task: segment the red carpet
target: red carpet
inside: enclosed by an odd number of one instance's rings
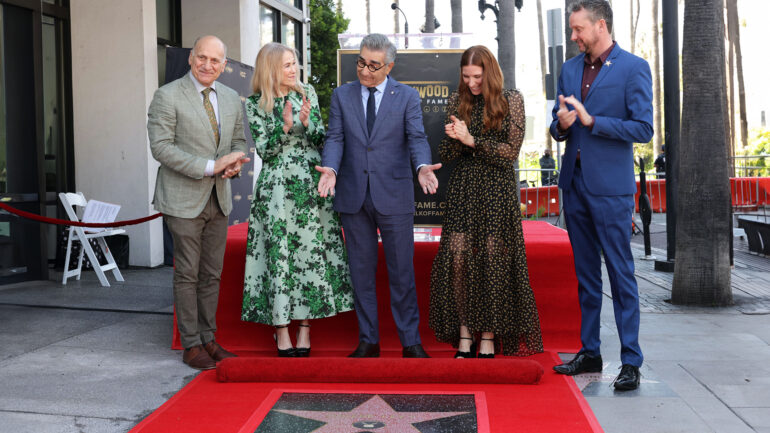
[[[528,358],[537,361],[546,370],[538,385],[470,384],[381,384],[256,383],[222,383],[217,380],[215,371],[204,372],[131,431],[136,433],[171,432],[253,432],[267,413],[275,400],[274,396],[282,391],[300,392],[423,393],[445,393],[462,394],[475,393],[482,396],[485,403],[486,421],[482,410],[478,410],[479,432],[485,431],[482,427],[487,423],[491,432],[511,432],[515,431],[533,433],[548,432],[597,433],[603,431],[571,378],[555,374],[550,369],[559,360],[554,354],[545,353]],[[466,360],[457,362],[492,364],[496,361]],[[293,363],[299,359],[286,361]]]
[[[545,349],[557,352],[576,352],[580,346],[579,337],[580,315],[577,296],[577,284],[572,253],[566,231],[541,221],[524,221],[523,224],[530,278],[538,307]],[[273,328],[267,326],[240,321],[245,259],[247,224],[243,223],[229,228],[217,315],[217,341],[229,350],[257,352],[261,355],[274,356]],[[358,329],[354,311],[331,318],[313,321],[312,342],[314,356],[338,356],[351,352],[358,343]],[[425,349],[433,356],[448,356],[455,351],[449,345],[436,341],[427,324],[431,265],[438,249],[438,242],[416,242],[414,263],[421,316],[420,331]],[[377,278],[379,315],[383,356],[400,356],[401,346],[396,334],[390,310],[389,294],[383,252],[381,248]],[[181,349],[178,332],[175,324],[172,348]]]
[[[466,362],[446,358],[418,359],[373,358],[367,359],[333,358],[304,358],[294,359],[289,362],[282,358],[250,357],[239,357],[222,360],[217,366],[217,377],[220,382],[294,382],[317,383],[412,383],[501,384],[537,384],[543,375],[543,367],[538,363],[529,359],[470,360]]]

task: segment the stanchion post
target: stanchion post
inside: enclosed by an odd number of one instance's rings
[[[651,255],[651,243],[649,230],[651,221],[652,210],[646,187],[646,174],[644,170],[644,159],[640,157],[639,159],[640,173],[640,193],[638,201],[639,211],[642,221],[645,255],[644,260],[655,260],[655,257]]]

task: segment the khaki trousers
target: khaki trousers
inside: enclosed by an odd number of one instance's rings
[[[208,202],[201,213],[196,218],[181,218],[163,215],[174,242],[174,267],[173,285],[174,303],[182,347],[188,348],[214,340],[216,325],[215,317],[218,301],[220,281],[227,235],[228,217],[223,214],[219,206],[216,194],[213,190]]]

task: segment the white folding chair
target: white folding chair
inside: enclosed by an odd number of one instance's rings
[[[88,255],[91,264],[99,279],[101,285],[106,287],[110,286],[105,275],[105,271],[112,270],[114,278],[118,281],[124,281],[115,261],[105,241],[105,237],[125,233],[124,229],[99,229],[95,231],[90,231],[86,228],[77,226],[70,226],[69,229],[62,284],[66,285],[68,278],[74,276],[80,281],[84,253]],[[59,197],[68,216],[73,221],[80,221],[75,207],[84,207],[88,204],[82,192],[76,193],[59,193]],[[77,268],[72,270],[69,269],[71,251],[73,240],[81,242]],[[101,265],[88,239],[95,239],[107,261],[106,265]]]

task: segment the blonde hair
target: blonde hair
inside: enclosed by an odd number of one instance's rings
[[[263,46],[258,53],[255,63],[254,72],[251,83],[253,92],[261,94],[259,101],[259,106],[268,113],[272,111],[274,99],[281,96],[280,84],[282,79],[283,59],[283,54],[288,51],[292,53],[296,60],[298,57],[294,49],[279,43],[271,42]],[[304,90],[298,79],[292,89],[304,96]]]

